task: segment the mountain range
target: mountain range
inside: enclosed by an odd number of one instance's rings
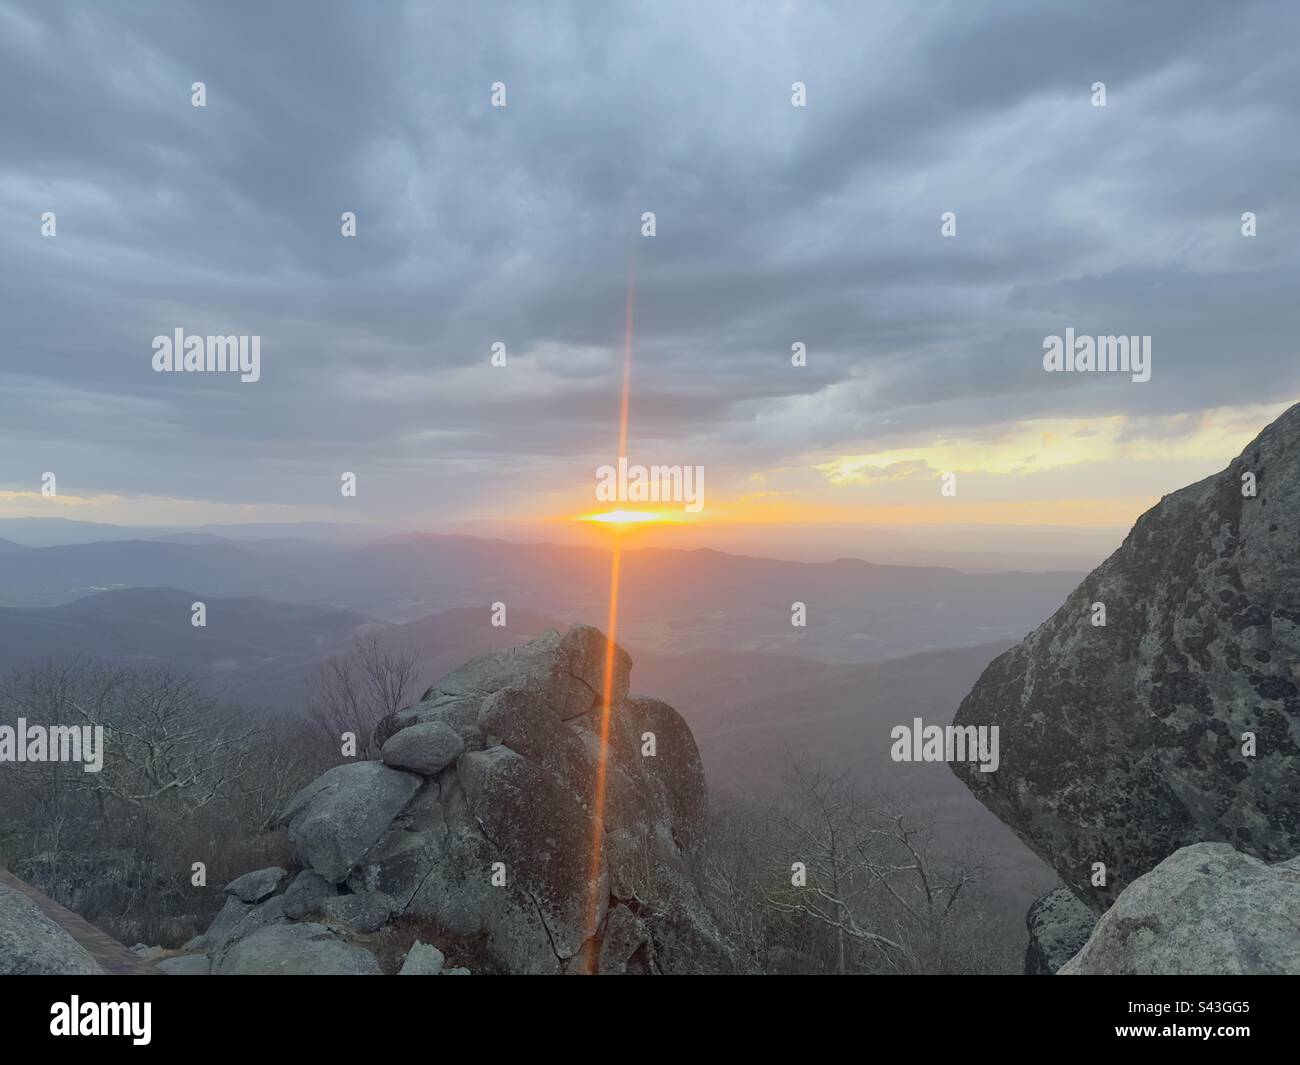
[[[396,537],[355,546],[277,538],[210,542],[200,533],[195,542],[173,536],[163,540],[126,540],[27,548],[15,546],[0,551],[0,606],[58,606],[103,591],[145,587],[179,587],[201,599],[254,597],[358,612],[391,623],[407,622],[458,607],[489,609],[491,603],[550,616],[563,624],[605,618],[609,595],[610,555],[602,549],[425,535]],[[710,648],[792,654],[828,662],[876,662],[926,650],[1021,637],[1048,614],[1080,577],[1066,572],[969,574],[940,567],[880,566],[854,558],[814,563],[748,557],[701,549],[689,551],[653,548],[623,552],[619,630],[627,640],[658,654]],[[790,624],[795,603],[804,603],[806,627]]]

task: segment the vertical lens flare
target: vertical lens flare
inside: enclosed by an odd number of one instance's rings
[[[596,932],[601,903],[599,876],[603,853],[604,815],[607,775],[608,749],[616,655],[617,625],[622,543],[621,537],[616,537],[612,549],[609,608],[606,627],[607,640],[600,707],[599,750],[593,804],[594,824],[588,882],[589,886],[585,940],[590,944]],[[622,383],[620,404],[618,457],[625,457],[627,444],[631,355],[635,286],[635,259],[630,257],[626,301]],[[585,972],[595,974],[596,958],[590,952],[584,960]]]

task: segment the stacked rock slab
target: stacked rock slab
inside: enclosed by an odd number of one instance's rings
[[[1300,406],[1292,407],[1260,434],[1225,471],[1170,495],[1140,518],[1119,550],[1089,576],[1050,620],[990,665],[957,711],[957,726],[999,726],[1001,766],[985,774],[975,764],[953,763],[953,769],[977,797],[1059,873],[1062,881],[1099,913],[1114,901],[1120,891],[1181,847],[1205,841],[1222,842],[1270,863],[1300,854]]]
[[[283,973],[318,965],[330,972],[378,972],[358,936],[399,920],[430,927],[451,942],[473,942],[499,971],[529,973],[727,972],[738,962],[704,907],[691,870],[703,838],[706,794],[702,765],[691,733],[677,712],[660,701],[627,696],[631,659],[593,627],[575,626],[563,636],[552,631],[524,645],[474,659],[429,688],[419,702],[383,720],[375,733],[382,760],[341,765],[328,771],[290,800],[282,815],[303,870],[277,895],[288,878],[281,870],[264,870],[233,881],[227,905],[207,933],[188,946],[211,955],[213,973],[249,972],[264,963]],[[466,970],[432,965],[429,947],[403,972],[459,974]],[[611,712],[601,712],[606,660],[613,662]],[[607,730],[608,756],[601,767],[601,730]]]

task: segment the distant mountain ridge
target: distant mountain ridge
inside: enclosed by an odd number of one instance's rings
[[[383,535],[384,528],[376,526],[328,522],[251,523],[206,524],[194,526],[161,524],[143,526],[84,521],[66,518],[17,517],[0,519],[0,535],[24,546],[44,547],[126,540],[146,540],[176,537],[210,537],[215,540],[234,542],[274,538],[314,539],[318,542],[357,543]]]
[[[174,588],[134,588],[101,593],[52,608],[0,608],[0,671],[78,656],[140,666],[164,666],[193,674],[219,688],[222,673],[244,674],[276,664],[279,669],[289,662],[318,662],[324,655],[351,645],[356,639],[384,630],[387,625],[359,613],[252,598],[208,599]],[[198,629],[191,624],[191,605],[198,600],[205,602],[207,626]]]
[[[680,653],[705,647],[796,655],[832,662],[878,661],[927,650],[1021,637],[1049,613],[1080,577],[1069,573],[967,574],[939,567],[882,566],[860,560],[814,563],[755,558],[713,551],[652,548],[624,552],[620,598],[620,631],[630,641],[653,653]],[[396,624],[459,607],[487,609],[492,602],[553,617],[563,624],[605,615],[608,601],[610,555],[602,549],[419,535],[357,546],[297,545],[292,541],[192,542],[128,540],[0,552],[0,601],[9,606],[53,606],[104,590],[158,586],[185,588],[200,596],[227,598],[254,596],[358,612]],[[790,623],[794,602],[805,603],[808,624],[797,628]]]

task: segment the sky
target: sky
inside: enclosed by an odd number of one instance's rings
[[[1162,495],[1220,469],[1299,395],[1297,262],[1300,246],[1299,7],[1289,3],[559,3],[555,4],[0,2],[0,513],[129,523],[332,519],[419,528],[458,522],[564,520],[596,510],[597,467],[616,461],[627,345],[629,462],[705,468],[704,522],[1125,528]],[[1044,371],[1044,338],[1076,334],[1151,336],[1151,378]],[[153,370],[153,337],[185,334],[260,336],[260,378]],[[41,495],[43,473],[56,473],[57,496]],[[356,474],[356,496],[341,495],[342,473]],[[342,213],[355,212],[356,236],[342,235]]]

